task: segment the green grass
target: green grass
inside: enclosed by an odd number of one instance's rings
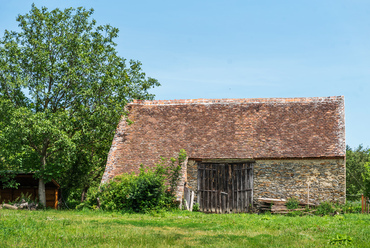
[[[348,214],[337,217],[326,216],[322,217],[315,216],[291,217],[275,215],[238,214],[222,215],[195,213],[183,211],[145,214],[124,214],[111,212],[89,211],[57,211],[53,210],[41,211],[22,211],[0,210],[0,247],[333,247],[328,243],[339,235],[352,238],[351,247],[369,247],[370,241],[370,215]]]

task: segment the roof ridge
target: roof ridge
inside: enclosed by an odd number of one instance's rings
[[[243,103],[279,103],[302,102],[331,102],[339,100],[344,100],[344,96],[330,96],[328,97],[306,97],[284,98],[232,98],[210,99],[201,98],[195,99],[185,99],[163,100],[139,100],[135,99],[129,104],[132,105],[173,105],[196,104],[230,104],[234,103],[238,104]]]

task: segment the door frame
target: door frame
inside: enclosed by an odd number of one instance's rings
[[[201,211],[211,213],[233,213],[248,212],[253,205],[253,172],[254,162],[249,161],[245,162],[201,162],[200,160],[197,164],[198,173],[197,180],[198,187],[197,198]]]

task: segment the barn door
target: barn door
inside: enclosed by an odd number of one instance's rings
[[[200,210],[204,212],[215,213],[234,213],[247,212],[253,203],[253,163],[198,163],[198,202],[200,205]]]

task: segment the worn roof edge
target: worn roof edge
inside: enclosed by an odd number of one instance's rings
[[[343,101],[345,96],[330,96],[328,97],[308,97],[286,98],[234,98],[212,99],[206,99],[202,98],[196,99],[186,99],[164,100],[139,100],[135,99],[128,105],[175,105],[198,104],[230,104],[253,103],[297,103],[322,102]]]

